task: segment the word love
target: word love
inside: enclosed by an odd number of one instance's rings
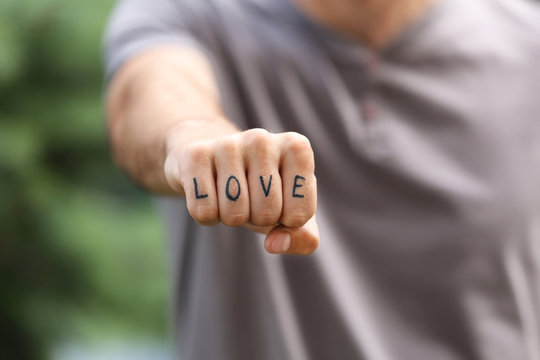
[[[225,193],[227,198],[231,201],[237,201],[241,194],[241,186],[239,180],[232,174],[227,180],[225,188]],[[305,181],[305,178],[297,174],[294,179],[292,193],[292,197],[300,198],[304,198],[304,195],[298,193],[297,190],[303,186],[302,182]],[[261,187],[265,197],[269,197],[272,184],[272,175],[270,175],[266,184],[264,179],[261,175],[260,178]],[[194,190],[196,199],[203,199],[208,197],[208,194],[200,194],[197,180],[194,176],[193,180],[194,186]]]

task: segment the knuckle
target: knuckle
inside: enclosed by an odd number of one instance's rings
[[[238,148],[238,140],[235,138],[237,137],[229,136],[218,141],[215,146],[216,148],[216,152],[219,154],[232,154],[237,152]]]
[[[254,225],[261,226],[267,226],[276,224],[279,221],[280,213],[273,210],[263,210],[265,211],[260,211],[252,214],[251,221]]]
[[[184,160],[195,164],[199,164],[209,159],[211,152],[211,147],[209,144],[200,142],[202,143],[195,143],[188,146],[185,151],[184,156]]]
[[[294,142],[290,143],[287,150],[298,157],[305,157],[311,160],[313,151],[309,143],[301,141],[297,141],[299,142]]]
[[[294,211],[294,212],[283,217],[281,221],[282,224],[288,227],[293,227],[295,228],[303,226],[311,217],[304,209],[299,209]]]
[[[287,144],[287,148],[290,150],[305,151],[312,151],[311,144],[308,138],[305,136],[301,134],[294,132],[290,132],[286,133]]]
[[[289,137],[286,143],[286,154],[293,156],[299,161],[304,164],[312,167],[314,162],[314,157],[312,148],[310,142],[307,137],[297,133],[290,133]]]
[[[221,220],[223,224],[230,226],[240,226],[248,222],[249,218],[249,214],[247,212],[243,211],[238,211],[240,212],[229,212],[221,216]]]
[[[256,155],[261,156],[267,155],[272,149],[272,135],[267,131],[263,129],[252,129],[245,140],[245,145],[248,150],[255,153]]]
[[[246,137],[249,141],[257,142],[259,140],[267,138],[270,134],[267,130],[260,128],[255,128],[245,131],[245,133],[244,133]]]
[[[193,206],[188,208],[190,214],[195,221],[201,224],[214,223],[218,218],[218,214],[216,206],[206,206],[199,205]]]

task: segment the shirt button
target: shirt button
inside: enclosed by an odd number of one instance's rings
[[[362,102],[361,107],[361,113],[363,118],[367,121],[368,121],[372,120],[376,118],[378,114],[378,106],[373,100],[367,99]]]
[[[366,67],[368,71],[375,71],[379,68],[380,64],[380,61],[378,56],[374,54],[370,54],[367,58],[365,64]]]

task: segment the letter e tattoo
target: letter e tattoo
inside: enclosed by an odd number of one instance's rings
[[[198,185],[196,178],[194,177],[193,179],[195,195],[196,199],[200,199],[207,198],[208,196],[208,194],[199,194]]]
[[[292,194],[293,197],[302,198],[304,198],[304,195],[300,194],[297,194],[296,191],[297,188],[303,187],[303,185],[298,183],[298,180],[304,180],[305,182],[305,178],[299,175],[296,175],[294,180],[294,184]]]

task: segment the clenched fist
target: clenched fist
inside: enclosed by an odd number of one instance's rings
[[[313,151],[307,138],[297,133],[288,133],[274,134],[262,129],[253,129],[247,131],[222,134],[182,142],[182,146],[169,146],[165,164],[165,174],[170,186],[177,192],[185,194],[189,214],[199,223],[205,225],[214,225],[220,222],[232,226],[244,226],[256,231],[266,234],[265,247],[269,253],[310,254],[317,248],[319,241],[318,231],[314,216],[317,198]]]

